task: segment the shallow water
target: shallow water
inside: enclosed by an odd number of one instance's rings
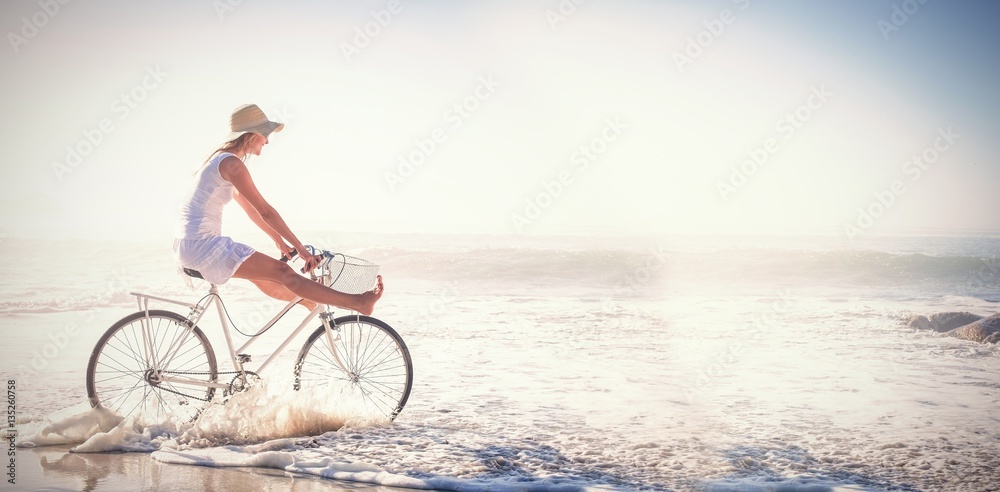
[[[997,311],[998,277],[994,257],[977,256],[997,249],[997,239],[886,240],[849,249],[817,239],[789,245],[650,240],[645,243],[553,240],[532,246],[455,244],[446,256],[427,244],[432,238],[403,238],[350,252],[382,264],[388,290],[375,315],[399,329],[414,358],[415,385],[406,408],[394,423],[360,423],[324,405],[325,423],[316,424],[318,407],[288,390],[296,344],[289,347],[265,385],[249,392],[259,408],[220,406],[196,424],[150,429],[130,421],[106,433],[93,429],[94,415],[87,413],[43,442],[70,442],[87,451],[132,450],[161,466],[176,463],[263,468],[378,484],[456,490],[600,489],[819,490],[985,490],[995,486],[1000,438],[1000,349],[901,326],[906,315],[965,310],[986,316]],[[91,347],[104,328],[133,309],[120,277],[148,291],[195,300],[198,292],[184,290],[153,246],[144,244],[145,256],[129,249],[123,269],[82,263],[74,267],[81,282],[49,289],[31,274],[31,266],[7,264],[3,290],[11,294],[0,310],[12,355],[3,365],[17,374],[21,441],[30,439],[53,409],[69,407],[84,400],[83,373]],[[223,293],[238,325],[250,326],[278,307],[246,288],[233,284]],[[273,347],[292,326],[265,334],[258,347]],[[219,350],[218,322],[200,323]],[[107,251],[108,245],[81,244],[78,249]]]

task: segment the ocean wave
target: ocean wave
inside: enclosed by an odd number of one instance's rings
[[[485,295],[544,290],[582,290],[600,292],[602,296],[629,296],[669,288],[682,291],[689,288],[767,288],[774,285],[824,287],[907,287],[909,292],[963,295],[994,301],[1000,298],[1000,257],[885,252],[872,250],[823,250],[739,247],[700,251],[623,244],[620,248],[580,249],[525,247],[456,247],[447,249],[400,247],[381,247],[358,250],[349,253],[381,265],[381,273],[390,287],[395,278],[439,283],[455,282],[460,293]],[[40,279],[36,285],[22,283],[9,289],[0,304],[0,314],[53,313],[134,304],[134,298],[124,290],[113,290],[99,282],[67,284],[54,288]],[[189,298],[193,295],[169,273],[134,267],[129,275],[134,283],[128,290],[146,290]],[[74,277],[88,279],[80,266]]]
[[[42,290],[33,295],[24,295],[8,296],[7,300],[0,301],[0,315],[37,314],[43,314],[82,311],[105,308],[137,308],[136,298],[130,293],[133,289],[128,291],[120,290],[111,291],[104,289],[88,292],[88,288],[79,288],[70,292],[50,290],[46,291]],[[156,295],[193,301],[197,299],[192,292],[181,288],[157,288],[143,285],[137,287],[133,291],[152,293]]]
[[[937,256],[920,253],[889,253],[877,251],[778,252],[768,251],[755,256],[761,267],[783,268],[790,273],[794,273],[815,278],[846,279],[862,282],[872,280],[923,281],[940,280],[973,282],[978,279],[995,285],[1000,277],[1000,262],[995,258],[986,258],[967,256]]]
[[[0,314],[52,313],[88,310],[94,308],[121,305],[127,302],[134,302],[134,298],[126,292],[119,291],[110,293],[105,292],[99,294],[68,297],[64,296],[58,297],[46,297],[42,294],[25,299],[4,301],[0,302]]]
[[[815,251],[768,248],[736,248],[705,253],[659,249],[637,250],[590,250],[576,251],[523,248],[487,248],[442,252],[396,248],[379,248],[362,251],[361,255],[383,265],[383,273],[395,272],[430,280],[466,280],[484,283],[517,283],[532,285],[572,282],[578,285],[608,285],[639,283],[652,276],[679,276],[687,280],[717,281],[726,280],[742,282],[767,279],[804,280],[820,284],[839,283],[909,283],[944,282],[953,285],[957,283],[987,289],[1000,287],[1000,259],[969,256],[938,256],[921,253],[892,253],[864,250]]]

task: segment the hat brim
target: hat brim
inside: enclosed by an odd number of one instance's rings
[[[265,123],[243,130],[230,132],[224,141],[231,141],[246,133],[257,133],[267,138],[271,133],[281,131],[285,124],[272,121],[266,121]]]

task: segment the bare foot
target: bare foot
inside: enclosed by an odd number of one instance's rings
[[[359,309],[357,311],[365,315],[371,315],[374,309],[375,303],[380,299],[384,292],[384,287],[381,275],[377,275],[377,283],[373,290],[359,295],[361,298]]]

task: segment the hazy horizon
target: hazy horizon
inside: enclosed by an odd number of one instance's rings
[[[746,234],[874,236],[881,235],[1000,235],[1000,142],[999,66],[992,50],[1000,44],[1000,5],[983,2],[759,2],[746,0],[658,2],[438,2],[207,2],[66,4],[19,0],[0,5],[8,42],[0,55],[7,76],[2,82],[5,145],[0,150],[0,237],[171,237],[178,203],[194,170],[227,131],[228,114],[241,103],[255,103],[287,126],[247,165],[261,191],[295,231],[519,235]],[[253,234],[253,224],[233,205],[225,217],[225,234]]]

